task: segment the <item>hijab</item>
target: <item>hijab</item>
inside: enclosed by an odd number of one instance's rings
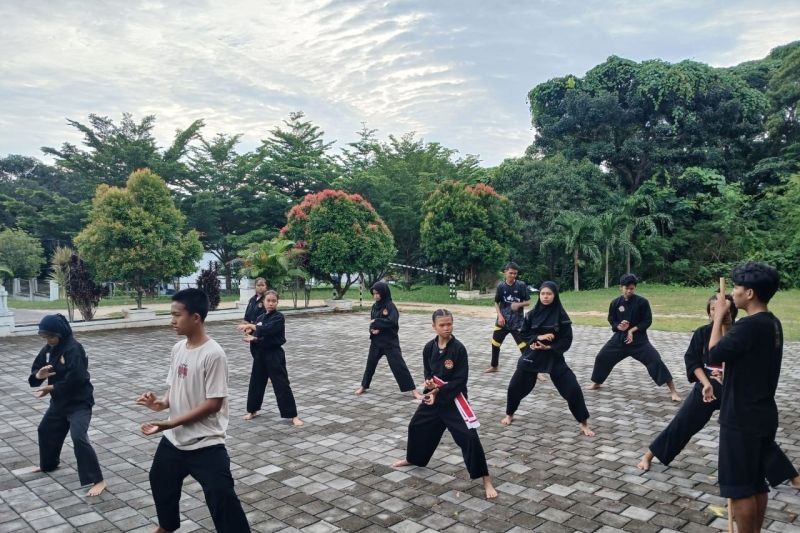
[[[554,298],[551,304],[545,306],[539,298],[534,308],[530,311],[527,320],[531,330],[536,330],[540,328],[545,328],[557,330],[563,325],[571,324],[571,320],[561,304],[559,295],[558,286],[554,281],[546,281],[541,284],[540,289],[547,288],[551,290],[554,294]]]
[[[374,307],[382,309],[392,302],[391,292],[389,287],[387,283],[380,281],[374,284],[369,291],[373,294],[377,292],[380,296],[380,300],[374,303]]]
[[[52,361],[61,356],[74,339],[72,330],[68,321],[62,314],[54,314],[43,317],[39,324],[39,335],[54,336],[59,338],[58,344],[50,348],[50,354],[49,361]]]

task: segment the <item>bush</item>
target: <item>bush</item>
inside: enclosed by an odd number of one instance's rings
[[[221,299],[220,294],[221,285],[219,279],[219,263],[211,261],[208,269],[203,269],[196,280],[197,287],[205,292],[209,300],[209,310],[217,310]]]

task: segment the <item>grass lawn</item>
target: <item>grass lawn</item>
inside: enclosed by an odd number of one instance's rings
[[[716,287],[684,287],[642,283],[636,292],[649,299],[655,316],[652,329],[667,331],[691,331],[706,322],[705,308],[706,300]],[[577,292],[565,291],[561,293],[561,300],[576,325],[608,326],[606,319],[609,302],[620,293],[616,287],[609,289],[600,289]],[[456,301],[449,299],[449,288],[445,286],[418,286],[409,291],[395,285],[391,287],[393,299],[402,302],[415,302],[447,305],[454,303],[461,305],[493,306],[492,298],[470,301]],[[786,341],[800,341],[800,289],[778,292],[770,304],[770,309],[782,320]],[[64,302],[34,302],[18,300],[9,300],[10,306],[20,309],[60,309],[64,307]],[[101,300],[100,306],[136,304],[133,297],[116,297]],[[330,289],[313,289],[311,293],[311,299],[326,299],[331,297]],[[165,296],[160,298],[143,300],[143,305],[150,303],[168,303],[171,297]],[[346,296],[357,302],[359,297],[358,286],[349,290]],[[238,294],[222,295],[223,302],[238,301]],[[371,296],[366,289],[363,295],[365,306],[371,305]],[[286,294],[283,299],[289,299],[290,295]]]

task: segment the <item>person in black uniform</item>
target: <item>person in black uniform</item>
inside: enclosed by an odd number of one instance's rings
[[[518,361],[517,368],[508,386],[506,415],[500,423],[507,426],[513,423],[514,415],[524,397],[532,392],[539,373],[548,373],[555,387],[568,404],[570,411],[578,422],[584,435],[591,436],[595,435],[588,423],[589,415],[581,388],[574,374],[565,361],[564,353],[569,350],[573,339],[571,320],[561,304],[557,284],[551,281],[544,281],[539,288],[539,298],[533,310],[527,313],[521,332],[522,337],[527,345]]]
[[[503,267],[504,279],[497,286],[495,297],[496,320],[491,342],[491,364],[484,372],[489,373],[498,372],[500,348],[506,336],[510,333],[521,352],[527,346],[519,332],[522,327],[524,318],[524,308],[530,303],[529,288],[524,282],[517,280],[519,268],[515,262],[509,262]]]
[[[768,487],[765,481],[767,466],[778,425],[778,414],[775,396],[781,368],[783,345],[783,333],[780,321],[768,310],[768,303],[779,288],[779,275],[776,269],[764,263],[748,262],[736,266],[731,274],[734,285],[732,295],[735,306],[749,315],[739,320],[723,336],[723,323],[731,304],[725,299],[718,300],[709,342],[709,361],[716,365],[725,364],[720,411],[720,439],[718,458],[718,477],[721,496],[732,499],[734,518],[740,532],[753,532],[761,530],[766,512]]]
[[[268,289],[266,279],[262,277],[255,278],[255,294],[248,302],[240,329],[246,324],[253,324],[260,315],[264,312],[263,301],[264,294]]]
[[[285,353],[282,347],[285,342],[285,319],[283,314],[277,311],[278,295],[275,290],[267,290],[263,296],[263,304],[264,312],[257,318],[255,323],[244,326],[245,335],[244,340],[250,343],[253,362],[247,398],[247,414],[242,418],[249,420],[255,418],[262,407],[267,381],[271,380],[279,409],[282,418],[291,418],[293,425],[300,426],[305,423],[298,417],[295,400],[291,389],[287,371]]]
[[[684,358],[689,382],[694,383],[694,387],[671,422],[653,441],[637,466],[644,471],[648,471],[654,457],[667,467],[684,448],[692,437],[704,427],[719,408],[722,391],[721,376],[721,368],[711,365],[708,355],[708,345],[713,324],[710,323],[695,330]],[[800,475],[776,442],[772,444],[766,466],[766,478],[771,486],[776,486],[788,480],[794,486],[800,489]],[[723,331],[727,332],[737,316],[737,307],[731,305],[727,320],[723,320]],[[706,310],[709,317],[713,321],[716,306],[717,294],[708,299]],[[726,299],[733,301],[731,295],[726,295]]]
[[[96,454],[88,437],[88,431],[94,403],[93,390],[88,369],[88,360],[84,348],[74,337],[68,321],[62,314],[46,315],[39,324],[39,335],[47,342],[33,362],[28,380],[31,387],[39,387],[34,394],[39,398],[50,395],[50,404],[38,428],[39,446],[39,466],[33,472],[49,472],[59,467],[60,455],[67,433],[71,435],[81,485],[92,485],[86,496],[99,496],[106,487]],[[46,379],[47,385],[41,386]]]
[[[438,309],[432,315],[434,330],[438,335],[423,348],[423,363],[425,375],[425,394],[409,425],[406,458],[391,465],[396,468],[414,465],[423,467],[428,464],[446,428],[460,448],[471,479],[482,478],[486,497],[490,499],[497,497],[497,492],[492,483],[483,449],[477,431],[479,424],[467,400],[468,356],[464,345],[453,336],[453,316],[448,310]]]
[[[666,384],[669,388],[671,399],[676,402],[681,400],[675,387],[672,376],[656,350],[649,341],[647,331],[653,321],[649,302],[644,298],[635,294],[638,278],[629,272],[621,277],[620,282],[621,296],[613,300],[609,307],[608,320],[614,333],[596,356],[589,389],[595,390],[600,388],[616,364],[628,357],[632,357],[646,366],[649,374],[655,383],[659,386]]]
[[[401,392],[410,392],[415,399],[419,399],[423,396],[417,391],[414,381],[403,358],[398,335],[399,325],[399,311],[392,301],[390,287],[385,282],[377,282],[370,289],[375,303],[372,306],[369,326],[370,336],[370,346],[365,370],[360,386],[355,392],[357,396],[366,393],[369,388],[380,358],[385,354],[391,370],[396,380]]]

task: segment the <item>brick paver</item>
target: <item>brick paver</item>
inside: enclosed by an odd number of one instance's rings
[[[480,483],[469,481],[457,447],[446,434],[429,467],[395,471],[387,465],[404,455],[407,425],[416,405],[399,392],[385,362],[381,362],[370,392],[361,398],[352,395],[362,375],[368,345],[365,313],[287,318],[287,362],[300,413],[307,425],[297,429],[278,417],[273,395],[268,391],[263,415],[251,422],[242,421],[251,359],[232,322],[211,324],[208,331],[224,346],[230,359],[231,421],[227,440],[237,490],[254,531],[449,531],[715,531],[725,528],[724,505],[715,488],[717,424],[712,422],[667,469],[655,462],[652,471],[642,475],[635,466],[644,448],[677,411],[664,388],[655,388],[642,365],[630,360],[618,365],[603,390],[585,393],[597,438],[583,438],[563,401],[550,383],[541,383],[523,403],[513,426],[502,428],[506,390],[517,356],[512,342],[504,345],[499,374],[482,374],[489,360],[490,320],[456,316],[455,333],[468,348],[471,360],[470,393],[482,425],[480,433],[500,496],[494,503],[483,500]],[[47,475],[27,473],[37,460],[36,429],[47,403],[32,398],[26,379],[29,366],[41,344],[35,337],[0,339],[0,393],[0,531],[151,531],[155,513],[147,475],[158,439],[141,436],[137,428],[152,415],[133,403],[137,394],[147,389],[163,392],[170,348],[177,338],[169,328],[82,333],[78,337],[88,351],[97,403],[90,433],[110,487],[102,497],[88,500],[79,486],[69,438],[63,452],[61,469]],[[800,464],[800,344],[787,344],[778,396],[782,419],[777,441],[795,462]],[[771,492],[765,527],[770,532],[800,531],[800,493],[785,485]],[[416,380],[422,381],[421,346],[433,336],[427,315],[404,313],[400,321],[404,354]],[[579,327],[568,360],[582,384],[588,380],[594,356],[608,336],[606,329]],[[181,503],[183,532],[214,530],[198,483],[188,478]],[[688,392],[681,361],[690,334],[654,332],[651,336],[673,374],[683,395]]]

